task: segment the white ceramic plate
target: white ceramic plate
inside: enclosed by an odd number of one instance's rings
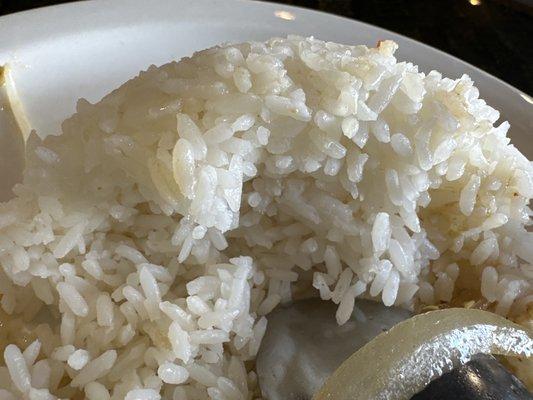
[[[20,98],[32,127],[42,134],[59,132],[60,122],[73,112],[78,98],[83,97],[92,102],[99,100],[103,95],[152,64],[157,65],[189,55],[194,51],[223,42],[258,40],[289,34],[312,35],[319,38],[344,43],[375,45],[378,40],[393,39],[399,44],[398,58],[418,64],[425,73],[435,68],[448,77],[456,78],[465,73],[473,78],[487,102],[501,111],[502,118],[511,121],[511,139],[529,158],[533,158],[533,144],[530,137],[533,126],[533,99],[518,90],[473,66],[428,46],[383,29],[356,21],[310,10],[267,3],[242,0],[96,0],[51,7],[0,17],[0,65],[9,64]],[[11,161],[16,152],[11,141],[17,137],[8,135],[7,123],[0,117],[0,199],[5,198],[6,191],[18,176]]]

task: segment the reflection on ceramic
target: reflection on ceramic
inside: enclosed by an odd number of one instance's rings
[[[510,120],[512,127],[510,133],[513,141],[529,158],[533,158],[533,144],[530,137],[533,126],[533,106],[531,98],[513,87],[466,63],[428,46],[380,28],[352,20],[319,12],[276,4],[238,0],[116,0],[112,2],[96,1],[80,2],[29,11],[0,18],[0,65],[9,63],[19,96],[27,112],[29,123],[41,134],[58,133],[61,121],[73,113],[77,98],[83,97],[92,102],[99,100],[103,95],[151,64],[157,65],[189,55],[194,51],[222,42],[264,40],[270,37],[290,34],[311,35],[321,39],[345,43],[375,45],[378,40],[394,39],[400,46],[397,57],[418,64],[423,71],[438,70],[448,77],[456,78],[465,73],[473,78],[480,90],[482,98],[502,112],[502,119]],[[4,146],[0,150],[0,158],[5,157]]]
[[[530,96],[524,93],[520,93],[520,96],[527,102],[533,105],[533,98]]]
[[[295,15],[292,13],[286,10],[278,10],[274,12],[274,14],[275,16],[284,20],[287,20],[291,21],[295,19]]]

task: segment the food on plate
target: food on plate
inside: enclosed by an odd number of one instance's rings
[[[482,310],[459,308],[455,308],[424,313],[401,322],[366,345],[346,360],[329,378],[314,398],[316,400],[334,399],[339,400],[359,398],[380,400],[410,399],[425,387],[430,382],[455,368],[468,362],[472,357],[484,354],[494,354],[525,358],[533,356],[533,343],[530,332],[498,315]],[[498,385],[498,379],[483,380],[478,377],[476,382],[472,379],[477,390],[475,398],[491,398],[484,395],[484,386]],[[508,392],[520,398],[519,391],[515,389]],[[452,391],[448,396],[442,393],[442,398],[454,398]]]
[[[14,188],[15,198],[0,205],[0,265],[1,320],[0,343],[6,366],[0,367],[0,393],[8,398],[167,399],[250,399],[260,397],[253,363],[267,324],[268,314],[281,302],[314,294],[338,304],[336,319],[341,325],[351,316],[355,297],[365,297],[419,311],[429,307],[463,306],[487,309],[531,327],[533,252],[529,202],[533,194],[533,166],[507,139],[508,122],[497,123],[500,114],[485,103],[467,75],[455,80],[443,77],[437,72],[421,73],[415,65],[395,59],[396,43],[382,40],[376,48],[328,43],[312,38],[292,36],[267,41],[218,46],[157,68],[153,66],[94,104],[80,99],[76,113],[64,122],[58,135],[42,138],[33,132],[27,140],[27,162],[23,183]]]

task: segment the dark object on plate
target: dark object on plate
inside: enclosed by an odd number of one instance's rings
[[[493,357],[485,355],[478,355],[476,358],[433,381],[421,392],[411,398],[413,400],[531,400],[533,397],[521,382]]]

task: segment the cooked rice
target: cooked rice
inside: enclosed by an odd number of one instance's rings
[[[530,321],[528,307],[533,301],[533,245],[528,204],[533,194],[531,163],[509,142],[507,121],[495,126],[500,114],[485,103],[467,75],[453,81],[436,72],[420,73],[415,65],[394,59],[395,44],[386,40],[377,47],[347,46],[294,36],[289,38],[216,47],[158,68],[153,66],[93,105],[80,99],[76,114],[63,123],[62,134],[41,139],[35,133],[28,139],[25,181],[14,189],[16,197],[0,206],[0,287],[3,328],[0,332],[5,365],[0,367],[0,397],[39,399],[69,398],[146,400],[159,399],[248,400],[259,396],[253,363],[268,321],[265,316],[277,305],[311,293],[339,304],[336,319],[342,324],[352,315],[355,297],[370,297],[385,304],[414,308],[436,304],[460,305],[469,300],[503,315]]]

